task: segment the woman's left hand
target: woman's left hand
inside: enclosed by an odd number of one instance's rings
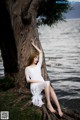
[[[34,42],[34,41],[35,40],[31,39],[31,43],[33,46]]]

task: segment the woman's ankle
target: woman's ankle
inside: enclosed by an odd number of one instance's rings
[[[48,101],[47,106],[52,106],[50,101],[49,103]]]
[[[59,110],[61,110],[61,107],[59,106],[56,108]]]

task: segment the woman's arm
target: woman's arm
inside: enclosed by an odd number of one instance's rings
[[[39,63],[41,67],[43,59],[43,54],[42,50],[39,49],[34,43],[34,42],[31,43],[35,49],[39,52],[39,60],[38,65]]]
[[[31,43],[36,50],[40,53],[43,51],[41,50],[35,45],[33,41]]]
[[[41,83],[43,81],[37,80],[27,80],[28,83]]]

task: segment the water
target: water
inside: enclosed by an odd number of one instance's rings
[[[63,105],[72,109],[76,109],[80,110],[80,19],[70,19],[72,20],[67,20],[67,22],[61,22],[56,25],[57,26],[51,27],[51,28],[47,26],[43,26],[39,27],[40,40],[45,54],[45,58],[47,67],[48,74],[50,78],[52,84],[55,90],[59,100],[61,103]],[[3,76],[3,65],[1,57],[0,58],[0,76]]]
[[[39,27],[39,30],[40,38],[45,55],[45,59],[46,61],[48,74],[52,83],[53,86],[60,101],[65,107],[67,107],[80,110],[80,19],[70,19],[72,20],[67,20],[67,22],[60,22],[56,25],[55,25],[53,29],[53,27],[43,26]]]

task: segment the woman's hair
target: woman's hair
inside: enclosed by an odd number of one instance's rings
[[[28,66],[32,64],[35,57],[39,55],[39,53],[37,52],[32,52],[29,58],[28,62]]]

